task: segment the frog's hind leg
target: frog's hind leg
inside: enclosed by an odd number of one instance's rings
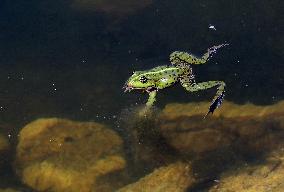
[[[180,66],[191,64],[203,64],[207,62],[212,55],[216,53],[219,48],[229,45],[227,44],[223,44],[215,46],[208,48],[206,53],[201,57],[197,57],[194,55],[190,53],[178,51],[176,51],[170,54],[170,61],[173,65]]]
[[[219,107],[222,103],[224,97],[225,89],[225,83],[222,81],[210,81],[198,83],[196,83],[187,78],[185,78],[180,80],[181,84],[186,90],[190,92],[194,92],[209,89],[215,87],[217,87],[217,91],[215,97],[214,97],[207,113],[204,117],[205,117],[210,113],[212,113],[213,115],[214,110]]]

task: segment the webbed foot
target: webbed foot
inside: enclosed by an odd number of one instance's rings
[[[210,48],[208,48],[209,57],[210,55],[211,57],[213,53],[214,55],[220,47],[221,48],[230,45],[228,44],[219,44],[221,45],[214,46]]]
[[[225,95],[225,83],[222,81],[210,81],[198,83],[193,82],[193,83],[191,82],[189,78],[188,79],[184,78],[185,79],[180,79],[181,84],[187,91],[192,92],[209,89],[217,86],[217,91],[215,96],[209,108],[209,110],[205,116],[204,115],[204,119],[209,113],[212,113],[221,105]]]
[[[209,113],[213,114],[215,110],[216,109],[222,104],[225,94],[224,95],[225,91],[223,91],[211,104],[209,108],[209,110],[205,116],[203,117],[206,118]]]

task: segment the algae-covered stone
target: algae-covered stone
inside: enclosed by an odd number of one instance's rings
[[[122,192],[184,192],[196,182],[192,172],[192,168],[190,164],[178,162],[178,163],[171,164],[167,166],[159,168],[152,173],[146,176],[135,183],[129,185],[117,191]]]
[[[117,179],[112,179],[119,176],[124,168],[126,163],[122,153],[122,140],[116,133],[105,126],[101,124],[93,122],[76,122],[63,119],[52,118],[48,119],[39,119],[25,126],[19,133],[19,142],[17,147],[16,162],[16,168],[17,172],[21,177],[23,182],[29,186],[39,191],[77,191],[85,192],[92,191],[113,191],[116,187],[121,186]]]
[[[283,150],[282,155],[278,156],[274,154],[271,157],[267,158],[265,162],[255,165],[248,165],[234,169],[233,169],[222,174],[220,181],[208,191],[213,192],[236,192],[234,191],[243,192],[280,192],[284,191],[284,164],[283,166],[284,157]]]

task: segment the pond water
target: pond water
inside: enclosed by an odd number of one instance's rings
[[[226,180],[226,174],[233,175],[246,164],[253,167],[265,164],[272,153],[277,153],[280,159],[284,133],[283,122],[284,74],[283,63],[284,59],[283,12],[283,3],[279,0],[249,1],[242,0],[194,1],[145,0],[139,1],[92,0],[6,1],[0,1],[0,141],[3,137],[3,151],[0,144],[0,190],[31,191],[118,191],[130,191],[126,186],[152,173],[159,168],[172,169],[173,177],[178,177],[185,163],[192,171],[192,175],[187,172],[189,178],[194,178],[194,182],[187,180],[174,186],[166,184],[173,181],[164,177],[165,186],[161,191],[223,191],[231,186],[217,185],[219,181],[230,182]],[[218,80],[226,82],[224,104],[204,121],[201,117],[205,115],[216,92],[216,88],[191,93],[185,90],[180,83],[159,91],[149,116],[139,116],[139,111],[143,110],[148,97],[147,92],[139,90],[125,93],[122,88],[134,71],[141,71],[164,65],[172,66],[168,56],[173,52],[178,51],[188,52],[201,57],[210,47],[226,43],[230,45],[219,49],[204,65],[191,65],[197,82]],[[113,145],[120,146],[119,153],[124,163],[110,171],[100,170],[103,176],[90,176],[89,172],[84,173],[90,183],[70,184],[59,184],[56,170],[47,177],[45,171],[37,172],[30,176],[24,175],[38,169],[31,167],[47,162],[64,170],[81,171],[85,168],[72,166],[86,161],[86,167],[93,166],[92,162],[107,159],[110,152],[113,159]],[[109,135],[110,149],[104,151],[78,152],[77,158],[74,149],[79,150],[87,145],[92,146],[100,137],[93,137],[90,141],[81,137],[79,132],[73,132],[72,127],[83,127],[75,122],[98,122],[112,131]],[[45,148],[45,139],[51,140],[62,133],[67,146],[66,153],[52,145]],[[40,118],[46,123],[33,127],[36,136],[29,131],[31,137],[24,135],[23,127]],[[57,118],[64,125],[61,132],[48,128],[49,118]],[[158,191],[155,187],[160,181],[150,180],[133,191],[151,191],[149,182],[153,184],[152,191]],[[244,191],[252,188],[235,188],[230,190]],[[112,133],[119,137],[116,145]],[[58,154],[63,154],[62,158],[56,159]],[[265,187],[257,191],[268,191]],[[98,157],[93,153],[104,154]],[[112,186],[113,180],[119,183]],[[49,176],[56,179],[48,181]],[[53,162],[62,161],[62,165]],[[284,174],[278,177],[284,179]]]

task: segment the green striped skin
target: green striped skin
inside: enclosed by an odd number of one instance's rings
[[[184,72],[182,69],[177,67],[160,66],[149,70],[141,71],[134,72],[134,73],[129,79],[127,83],[127,85],[134,88],[135,89],[146,89],[146,90],[150,88],[163,89],[168,87],[172,85],[177,82],[179,78]],[[148,79],[144,81],[143,82],[143,78]]]
[[[146,104],[147,108],[151,107],[156,100],[157,91],[171,86],[178,82],[189,92],[194,92],[209,89],[217,86],[217,91],[215,97],[214,97],[208,113],[213,113],[215,109],[221,105],[224,96],[225,88],[225,83],[222,81],[211,81],[196,83],[194,76],[192,72],[191,64],[203,64],[208,61],[211,55],[219,48],[228,45],[226,44],[219,45],[209,48],[203,56],[199,58],[189,53],[176,51],[170,55],[170,61],[172,64],[172,66],[159,66],[149,70],[142,71],[138,71],[134,72],[132,76],[128,80],[124,88],[128,91],[133,89],[144,90],[149,93],[149,98]]]

